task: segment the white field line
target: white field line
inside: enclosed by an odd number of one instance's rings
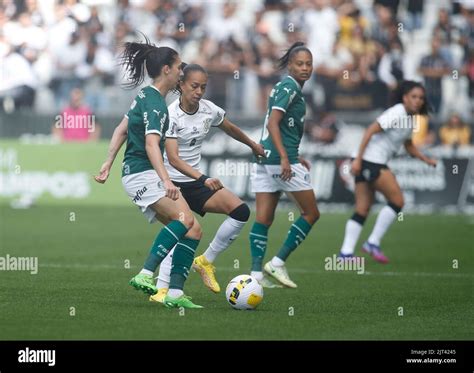
[[[468,273],[446,273],[428,272],[372,272],[366,271],[361,275],[380,276],[391,276],[395,277],[399,276],[404,277],[410,276],[415,277],[435,277],[468,278],[474,278],[474,274]],[[82,269],[101,270],[103,269],[122,270],[126,268],[118,265],[102,264],[69,264],[47,263],[43,263],[39,262],[39,267],[44,268],[71,269]],[[357,271],[344,270],[342,271],[333,271],[311,270],[299,268],[293,268],[289,268],[290,273],[313,274],[327,274],[334,273],[351,274]],[[230,272],[239,272],[239,270],[232,267],[221,267],[217,266],[217,271]],[[138,266],[131,265],[130,270],[134,269],[137,270],[141,268]]]

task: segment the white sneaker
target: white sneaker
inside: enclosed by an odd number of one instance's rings
[[[297,288],[297,285],[290,279],[287,271],[285,266],[281,266],[277,267],[272,265],[270,260],[270,262],[265,263],[264,269],[268,274],[276,279],[281,283],[286,286],[292,288]]]
[[[258,280],[259,284],[264,288],[282,288],[283,286],[275,283],[266,275],[265,274],[261,280]]]

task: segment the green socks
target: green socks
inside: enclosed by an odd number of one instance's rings
[[[288,257],[296,248],[306,237],[312,227],[301,215],[297,221],[292,224],[289,231],[286,239],[283,245],[276,256],[285,262]]]
[[[157,236],[151,248],[150,253],[145,263],[143,268],[152,272],[155,272],[156,269],[169,252],[183,236],[187,233],[188,229],[184,224],[177,220],[173,220],[167,225],[163,228]]]
[[[251,231],[249,235],[250,245],[252,260],[252,264],[251,271],[262,272],[262,262],[266,252],[268,231],[269,227],[258,222],[254,222]]]
[[[200,241],[184,237],[178,243],[173,254],[169,289],[178,289],[182,290],[184,286],[184,283],[188,275],[193,262],[195,253]]]

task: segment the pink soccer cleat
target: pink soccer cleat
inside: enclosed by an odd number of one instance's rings
[[[362,249],[362,251],[366,252],[374,258],[374,260],[380,263],[385,264],[389,263],[389,259],[384,255],[379,246],[372,244],[367,241],[363,244]]]

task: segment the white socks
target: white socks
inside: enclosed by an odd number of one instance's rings
[[[263,278],[264,277],[263,272],[259,271],[251,271],[251,274],[249,274],[257,280],[257,281],[261,281]]]
[[[219,254],[227,248],[235,239],[238,235],[242,229],[246,222],[240,221],[228,216],[224,222],[220,226],[213,240],[210,244],[207,250],[203,254],[206,259],[211,263],[213,263]]]
[[[165,288],[169,288],[171,270],[173,253],[174,253],[175,247],[173,247],[173,248],[166,257],[161,263],[159,269],[159,273],[157,283],[157,285],[156,285],[158,289]]]
[[[149,276],[153,276],[155,274],[151,271],[143,268],[140,272],[140,274],[144,274]]]
[[[285,265],[285,261],[276,256],[274,256],[271,261],[271,264],[276,267],[281,267]]]
[[[372,232],[368,239],[368,242],[375,245],[380,246],[380,243],[384,235],[390,226],[393,222],[397,215],[397,213],[389,206],[384,206],[379,213],[374,227]]]
[[[177,298],[183,295],[184,294],[183,290],[179,289],[169,289],[167,295],[172,298]]]
[[[341,253],[345,255],[350,255],[354,253],[355,247],[363,227],[361,224],[352,219],[349,219],[346,224],[344,240],[341,249]]]

